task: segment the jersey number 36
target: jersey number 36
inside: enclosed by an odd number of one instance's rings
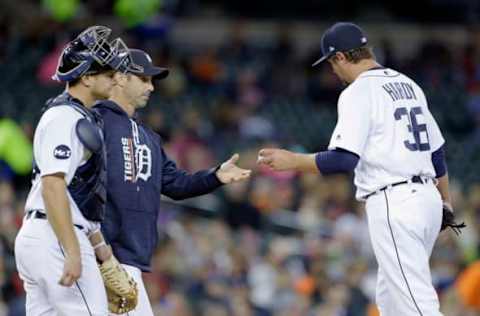
[[[394,114],[395,120],[401,120],[404,116],[408,119],[407,126],[408,130],[413,137],[414,142],[411,142],[411,139],[404,141],[405,147],[411,151],[426,151],[430,150],[430,147],[427,129],[427,124],[418,124],[418,117],[423,116],[422,109],[421,107],[412,107],[409,112],[408,109],[404,107],[400,107],[395,110]],[[423,132],[425,142],[422,142],[422,134]]]

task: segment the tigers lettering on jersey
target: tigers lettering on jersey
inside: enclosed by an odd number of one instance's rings
[[[151,175],[152,166],[152,162],[151,151],[146,144],[138,144],[131,138],[122,137],[121,139],[124,162],[124,181],[135,182],[140,179],[147,182]]]
[[[134,182],[134,172],[135,174],[134,167],[135,167],[133,159],[133,147],[132,140],[133,139],[129,138],[122,137],[121,141],[122,143],[122,147],[124,162],[124,181],[127,181]]]

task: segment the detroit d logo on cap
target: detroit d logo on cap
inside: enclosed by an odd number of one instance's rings
[[[60,159],[68,159],[71,155],[71,151],[69,147],[65,145],[60,145],[55,148],[53,153],[55,158]]]

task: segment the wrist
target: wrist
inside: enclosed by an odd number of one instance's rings
[[[217,165],[216,167],[212,168],[213,170],[214,175],[220,180],[219,173],[220,167],[221,169],[222,164]]]
[[[95,230],[89,234],[88,235],[89,240],[92,245],[93,246],[94,246],[102,242],[104,242],[104,239],[102,234],[100,230],[101,229],[97,229]]]
[[[112,257],[113,253],[111,247],[105,243],[103,242],[94,247],[95,255],[100,262],[104,262],[108,260]]]
[[[75,235],[73,239],[67,239],[60,242],[64,252],[65,256],[73,257],[74,256],[80,256],[80,245]]]
[[[292,153],[292,170],[298,171],[298,172],[302,171],[301,165],[302,167],[302,161],[303,157],[302,154],[298,153]]]
[[[443,203],[444,206],[448,206],[448,207],[452,208],[452,203],[450,201],[444,200]]]
[[[70,247],[68,248],[64,247],[65,257],[72,258],[80,258],[80,248],[78,247]]]

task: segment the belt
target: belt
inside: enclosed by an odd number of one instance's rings
[[[419,176],[414,176],[409,180],[407,180],[391,184],[372,192],[365,196],[364,195],[364,199],[368,199],[371,196],[387,189],[392,187],[404,184],[411,183],[426,184],[428,180],[424,180]]]
[[[26,219],[34,218],[37,219],[47,219],[47,215],[42,211],[44,210],[35,209],[33,210],[31,210],[27,211]],[[84,227],[80,225],[76,224],[73,225],[84,232]]]

